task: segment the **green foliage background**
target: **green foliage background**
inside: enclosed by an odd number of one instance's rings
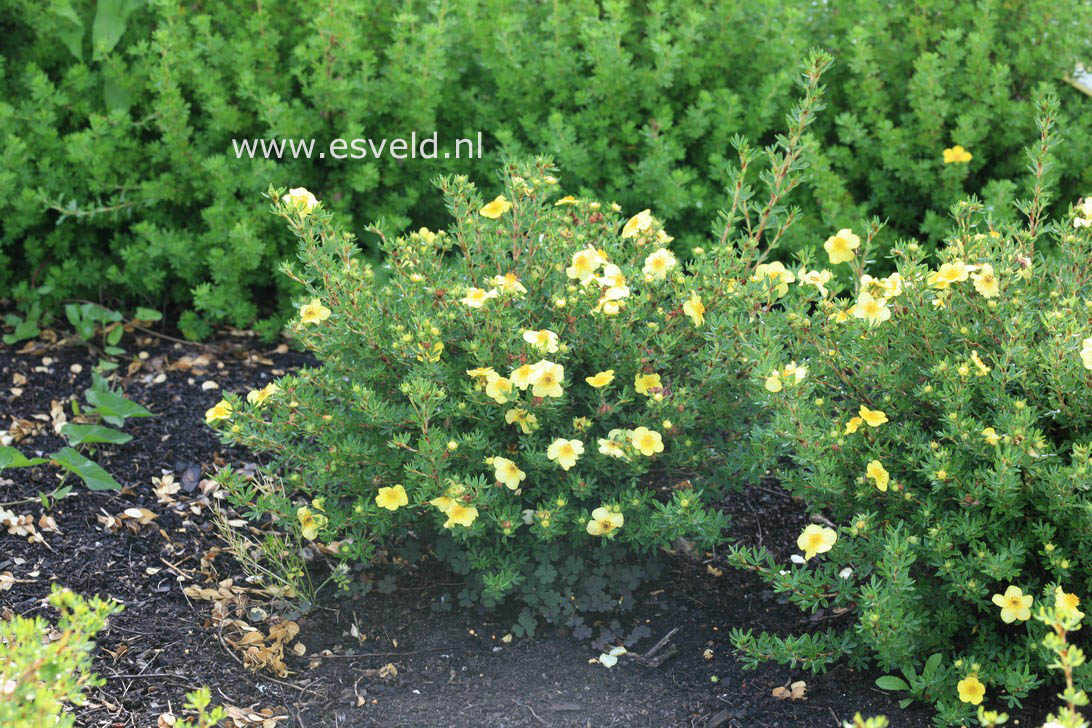
[[[180,321],[188,335],[203,335],[209,323],[258,324],[269,334],[283,321],[289,283],[274,272],[293,244],[252,201],[270,185],[308,187],[353,230],[380,218],[395,227],[439,224],[445,219],[428,182],[438,174],[464,173],[488,187],[502,153],[549,154],[566,173],[565,189],[619,200],[627,214],[651,206],[684,250],[701,236],[726,198],[734,134],[770,144],[791,102],[799,60],[811,46],[828,48],[837,61],[827,79],[829,106],[809,136],[813,184],[796,198],[806,214],[784,249],[816,245],[830,232],[875,213],[890,218],[885,245],[901,234],[935,240],[944,221],[922,210],[945,210],[965,192],[978,192],[995,211],[1023,192],[1013,181],[1025,168],[1022,146],[1034,132],[1031,95],[1048,86],[1061,96],[1064,141],[1056,153],[1061,199],[1074,199],[1092,183],[1092,100],[1062,82],[1076,60],[1088,56],[1085,35],[1092,9],[1077,0],[982,0],[978,3],[853,1],[833,6],[759,0],[515,3],[499,0],[391,3],[344,0],[282,4],[258,1],[10,0],[0,22],[4,42],[0,67],[0,290],[25,303],[86,297],[114,304],[178,305],[190,310]],[[484,132],[486,154],[482,160],[236,160],[231,138],[317,138],[320,148],[334,138],[393,137],[436,130],[443,142]],[[942,165],[941,149],[959,142],[975,155],[970,165]]]

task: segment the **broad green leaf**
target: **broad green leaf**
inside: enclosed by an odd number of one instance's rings
[[[51,455],[52,459],[63,468],[72,472],[82,479],[87,486],[93,491],[110,490],[120,490],[121,486],[101,467],[70,447],[66,447]]]
[[[3,340],[5,344],[12,345],[24,340],[34,338],[40,334],[40,330],[35,321],[29,318],[18,323],[15,327],[13,333],[4,335]]]
[[[75,446],[86,443],[100,443],[123,444],[131,441],[133,436],[115,429],[99,425],[86,425],[67,423],[61,427],[61,433],[68,441],[70,445]]]
[[[83,39],[85,35],[85,30],[83,22],[67,0],[54,3],[53,10],[56,14],[67,21],[58,31],[58,36],[62,43],[73,55],[79,61],[83,61]]]
[[[7,468],[28,467],[48,462],[48,460],[43,458],[35,458],[27,459],[18,449],[8,446],[0,447],[0,470]]]
[[[92,26],[92,45],[94,58],[101,58],[113,50],[125,32],[128,18],[132,11],[144,3],[144,0],[98,0],[95,17]]]
[[[155,322],[160,321],[163,317],[162,313],[153,309],[138,306],[133,319],[146,322]]]
[[[101,415],[108,423],[118,426],[123,425],[126,418],[133,417],[150,417],[154,414],[142,406],[122,396],[111,391],[91,388],[85,391],[86,400],[95,408],[90,411]]]
[[[903,680],[895,676],[887,675],[876,679],[875,684],[882,689],[893,691],[909,691],[909,685]]]
[[[116,347],[124,333],[124,328],[119,325],[109,331],[106,336],[106,341],[109,346]]]
[[[923,676],[932,676],[940,665],[942,658],[942,653],[935,653],[927,659],[923,668]]]

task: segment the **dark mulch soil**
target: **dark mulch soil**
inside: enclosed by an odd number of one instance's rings
[[[255,456],[224,448],[202,420],[223,389],[243,393],[308,360],[301,353],[263,348],[254,338],[233,335],[204,348],[148,338],[125,341],[130,350],[148,352],[140,367],[122,377],[125,394],[157,413],[156,418],[128,421],[132,442],[99,450],[93,457],[127,488],[121,493],[92,493],[80,486],[50,511],[61,531],[43,534],[49,547],[0,532],[0,572],[10,571],[18,581],[0,596],[0,611],[51,616],[41,601],[54,581],[85,595],[109,595],[126,606],[99,638],[95,668],[107,681],[77,713],[79,726],[153,726],[169,708],[180,715],[184,693],[203,684],[212,687],[214,702],[256,710],[274,708],[278,726],[649,726],[740,727],[837,726],[857,712],[888,715],[898,727],[930,726],[929,710],[898,711],[897,698],[873,687],[875,675],[838,667],[819,677],[775,665],[743,672],[733,655],[727,635],[732,628],[751,627],[785,634],[828,626],[776,599],[755,576],[728,569],[714,557],[699,562],[678,557],[660,580],[646,588],[634,613],[603,618],[603,626],[616,618],[624,631],[645,624],[649,634],[631,649],[643,653],[669,632],[676,654],[656,668],[623,656],[612,670],[588,661],[600,653],[591,642],[561,631],[543,629],[535,638],[504,641],[512,615],[435,608],[457,579],[425,563],[396,573],[395,592],[350,599],[325,590],[319,607],[298,619],[306,655],[286,658],[291,674],[282,680],[246,669],[210,623],[210,602],[187,598],[182,588],[216,578],[245,583],[245,572],[226,552],[202,562],[221,542],[197,482],[223,464],[245,466]],[[67,402],[87,388],[95,359],[84,347],[55,345],[24,354],[0,347],[0,428],[14,417],[42,424],[42,432],[17,443],[26,455],[48,453],[62,445],[48,420],[52,401]],[[791,546],[804,522],[802,508],[773,486],[729,498],[735,534],[747,541]],[[0,474],[0,504],[32,498],[57,484],[56,470],[44,466]],[[159,516],[139,533],[108,531],[96,517],[143,506]],[[176,507],[158,503],[151,480],[169,472],[183,485]],[[772,688],[805,679],[808,698],[797,702],[772,698]],[[1038,699],[1035,708],[1015,717],[1027,726],[1046,713]],[[6,506],[39,519],[43,505],[33,502]],[[28,378],[17,398],[9,393],[16,372]],[[376,670],[390,664],[398,674],[381,678]],[[185,363],[204,353],[209,360],[187,369]],[[353,624],[366,640],[351,635]]]

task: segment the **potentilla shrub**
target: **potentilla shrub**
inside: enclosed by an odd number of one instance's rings
[[[545,158],[504,167],[503,188],[484,195],[464,176],[439,180],[453,223],[443,231],[420,230],[395,238],[374,227],[386,263],[376,271],[316,197],[303,188],[270,192],[275,212],[298,237],[300,264],[283,270],[307,289],[291,329],[321,363],[241,397],[230,393],[205,416],[227,439],[267,454],[266,476],[286,482],[286,489],[265,488],[228,478],[234,498],[346,562],[369,562],[382,548],[428,549],[469,577],[459,600],[494,604],[512,594],[525,604],[518,628],[531,632],[539,618],[576,625],[582,612],[627,607],[637,584],[654,570],[662,547],[703,548],[719,542],[727,518],[709,507],[725,486],[762,472],[765,466],[746,452],[743,434],[759,415],[748,392],[750,362],[740,356],[744,333],[781,288],[781,265],[762,262],[796,217],[782,200],[801,180],[803,137],[821,105],[820,75],[831,63],[829,55],[814,53],[799,77],[805,95],[789,116],[789,131],[767,150],[764,166],[740,139],[734,198],[710,247],[685,266],[668,248],[673,238],[650,209],[624,212],[619,204],[564,193],[556,172]],[[761,195],[751,186],[758,167],[763,169]]]
[[[61,613],[55,627],[42,617],[27,618],[16,616],[9,620],[0,619],[0,716],[0,724],[14,728],[38,728],[44,726],[68,727],[75,725],[75,716],[65,708],[69,705],[81,706],[85,701],[84,688],[102,685],[104,681],[91,670],[94,635],[105,627],[110,616],[122,610],[116,602],[106,602],[97,597],[88,600],[55,584],[47,601]],[[47,637],[53,629],[61,635],[54,640]]]
[[[965,723],[978,704],[1013,705],[1044,680],[1051,658],[1042,649],[1043,627],[1030,618],[1041,607],[1059,600],[1075,609],[1092,588],[1092,317],[1092,199],[1086,199],[1055,229],[1042,226],[1051,136],[1047,130],[1033,153],[1034,196],[1022,206],[1029,218],[1024,225],[995,227],[985,206],[974,200],[957,204],[945,247],[933,257],[912,241],[891,250],[894,273],[872,277],[868,234],[845,229],[830,236],[818,261],[807,258],[779,314],[762,319],[768,329],[755,339],[755,356],[764,363],[752,376],[752,389],[774,417],[755,437],[785,459],[776,472],[786,490],[805,501],[814,520],[801,533],[791,560],[785,543],[778,557],[765,548],[733,548],[731,561],[758,574],[803,610],[824,610],[828,626],[812,634],[788,638],[737,631],[732,639],[748,661],[772,659],[817,670],[841,658],[903,672],[907,680],[885,684],[937,704],[939,724]],[[825,287],[828,270],[849,267],[857,283],[846,292]],[[1046,103],[1041,120],[1046,131],[1056,110]],[[1040,249],[1050,241],[1057,251],[1048,257]]]
[[[368,561],[378,547],[414,540],[474,577],[460,598],[493,603],[516,591],[532,610],[520,622],[531,630],[538,614],[554,622],[583,610],[604,611],[630,595],[655,550],[683,537],[702,547],[718,542],[726,518],[709,508],[709,497],[720,490],[709,452],[740,417],[739,386],[727,386],[721,362],[726,345],[708,338],[707,307],[726,280],[687,272],[666,246],[671,237],[648,209],[623,219],[618,206],[561,194],[553,170],[542,160],[532,166],[507,167],[504,190],[487,202],[465,177],[440,183],[455,223],[445,231],[421,230],[381,242],[387,265],[375,272],[330,215],[303,190],[271,193],[275,209],[299,239],[301,265],[285,269],[309,290],[293,329],[322,365],[288,376],[242,400],[229,396],[208,414],[230,440],[270,453],[269,473],[281,470],[306,498],[300,503],[257,498],[257,509],[274,511],[283,523],[347,560]]]

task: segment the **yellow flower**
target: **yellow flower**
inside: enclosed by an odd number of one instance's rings
[[[492,367],[479,367],[471,370],[466,370],[467,375],[475,379],[475,383],[479,388],[485,385],[491,376],[498,376]]]
[[[645,209],[632,217],[625,223],[621,235],[622,238],[627,238],[636,237],[638,233],[647,231],[652,226],[652,218],[650,209]]]
[[[491,202],[483,206],[478,212],[483,216],[492,219],[496,219],[511,209],[512,205],[509,201],[507,201],[504,195],[499,195]]]
[[[651,456],[664,450],[661,433],[642,426],[637,428],[630,433],[630,441],[633,446],[645,456]]]
[[[474,308],[481,308],[488,299],[498,298],[498,291],[494,288],[488,291],[475,287],[469,287],[466,296],[460,301],[469,307]]]
[[[547,454],[548,460],[555,461],[565,470],[567,470],[574,466],[579,457],[584,451],[583,443],[579,440],[567,440],[563,438],[558,438],[548,447]]]
[[[887,298],[876,299],[866,291],[862,291],[855,305],[851,307],[850,311],[854,317],[866,320],[871,326],[889,320],[891,316],[891,312],[887,305]]]
[[[557,200],[554,204],[555,206],[572,205],[576,205],[577,201],[575,197],[571,195],[567,195]]]
[[[586,417],[581,416],[572,418],[572,427],[577,431],[584,431],[591,425],[591,421]]]
[[[527,292],[526,288],[522,285],[518,276],[510,272],[506,274],[494,276],[491,280],[492,285],[497,288],[502,292],[508,294],[522,294]]]
[[[903,291],[903,280],[901,276],[898,272],[894,272],[884,279],[879,279],[877,282],[884,296],[888,298],[893,298],[899,296]]]
[[[635,375],[635,389],[637,393],[648,396],[652,396],[651,389],[660,389],[662,386],[660,375],[656,373],[648,374],[643,374],[639,373]]]
[[[816,287],[823,297],[828,296],[828,291],[825,286],[832,277],[831,271],[827,270],[818,271],[818,270],[808,271],[802,267],[797,276],[798,280],[801,285],[811,285]]]
[[[978,376],[986,376],[992,369],[984,363],[976,351],[972,351],[971,356],[972,362],[976,367]]]
[[[600,267],[606,262],[604,257],[592,245],[573,254],[571,265],[566,268],[567,277],[571,279],[579,279],[582,284],[586,284],[594,278]]]
[[[300,307],[300,319],[303,324],[317,324],[326,320],[331,316],[331,310],[325,307],[318,298],[314,298],[307,304]]]
[[[593,376],[585,378],[586,383],[593,388],[602,388],[607,386],[614,380],[614,370],[612,369],[599,372]]]
[[[1092,370],[1092,337],[1082,340],[1082,350],[1079,352],[1084,368]]]
[[[849,229],[841,229],[834,235],[828,238],[824,244],[824,248],[828,254],[831,265],[851,261],[855,256],[855,250],[859,248],[860,238]]]
[[[890,477],[888,472],[879,460],[873,460],[868,463],[866,470],[866,477],[873,480],[877,488],[882,492],[887,492]]]
[[[456,503],[450,496],[439,496],[429,501],[430,505],[437,507],[440,511],[445,513]]]
[[[975,289],[984,297],[988,299],[999,296],[999,282],[991,265],[988,263],[981,265],[978,271],[971,276],[973,280]]]
[[[537,428],[537,417],[521,408],[512,408],[507,411],[505,415],[506,424],[517,424],[524,434],[529,434]]]
[[[493,458],[493,464],[495,471],[495,478],[498,482],[502,483],[511,490],[516,490],[519,486],[520,482],[526,478],[526,473],[519,468],[512,460],[497,456]]]
[[[393,511],[397,510],[399,507],[408,505],[408,496],[402,484],[397,484],[392,487],[385,487],[379,488],[375,501],[378,506]]]
[[[646,257],[643,268],[643,272],[647,280],[656,281],[661,281],[665,279],[667,275],[675,266],[677,261],[671,252],[665,248],[661,248]]]
[[[532,383],[536,373],[535,369],[535,365],[529,364],[525,364],[511,371],[510,377],[513,384],[522,390],[526,390]]]
[[[477,507],[463,505],[455,501],[445,512],[447,519],[443,525],[444,528],[452,529],[456,525],[460,525],[466,527],[470,527],[477,517],[478,513]]]
[[[701,299],[697,294],[692,292],[690,297],[683,305],[682,309],[685,315],[690,317],[695,327],[701,327],[704,322],[704,314],[706,309]]]
[[[513,386],[510,380],[493,373],[487,377],[487,382],[485,390],[487,396],[491,398],[499,404],[505,404],[508,400],[508,395],[512,392]]]
[[[595,509],[591,515],[591,519],[586,526],[587,534],[595,536],[599,536],[607,534],[623,526],[624,524],[624,517],[622,513],[611,510],[604,506]]]
[[[966,264],[959,260],[948,263],[943,263],[937,271],[929,273],[927,280],[929,285],[940,290],[943,290],[953,283],[966,281],[969,276],[970,270]]]
[[[795,282],[796,278],[792,272],[787,270],[781,262],[759,264],[755,269],[750,280],[753,282],[771,282],[776,286],[775,290],[777,297],[785,296],[788,291],[789,284]]]
[[[998,445],[1000,441],[1000,437],[993,427],[987,427],[981,433],[984,437],[989,445],[994,446]]]
[[[798,548],[804,551],[804,559],[808,560],[817,554],[830,551],[837,540],[837,534],[833,529],[819,526],[815,524],[809,524],[802,532],[798,538],[797,543]]]
[[[308,540],[315,540],[318,536],[319,530],[326,525],[327,519],[323,515],[314,513],[310,508],[304,506],[297,509],[297,518],[301,527],[301,535]]]
[[[1078,610],[1080,600],[1078,596],[1064,592],[1059,585],[1055,590],[1055,600],[1056,611],[1065,616],[1077,618],[1083,618],[1084,614]]]
[[[858,416],[853,416],[847,423],[843,434],[847,435],[855,433],[864,422],[862,418]]]
[[[859,411],[859,415],[867,425],[874,428],[889,421],[884,411],[879,410],[872,410],[861,404]]]
[[[1017,620],[1024,621],[1030,619],[1030,609],[1034,598],[1030,595],[1023,595],[1021,588],[1014,585],[1009,585],[1004,594],[994,594],[991,601],[1001,609],[1001,620],[1008,624]]]
[[[626,280],[620,269],[617,265],[608,263],[604,266],[602,275],[596,280],[600,285],[612,289],[618,289],[620,294],[615,294],[615,298],[621,298],[629,295],[629,290],[626,284]]]
[[[972,154],[959,145],[954,146],[943,150],[943,158],[944,164],[961,163],[968,163],[972,158]]]
[[[620,459],[627,459],[626,454],[621,444],[613,439],[603,438],[598,438],[598,450],[601,454]]]
[[[524,331],[522,336],[523,340],[539,350],[548,353],[555,353],[558,351],[559,341],[557,334],[549,330],[544,329],[538,331],[528,330]]]
[[[772,393],[776,393],[782,391],[783,386],[781,381],[780,374],[776,369],[766,378],[764,385],[766,389]]]
[[[219,420],[225,420],[230,418],[233,412],[233,408],[229,401],[222,400],[206,411],[205,418],[206,424],[211,424]]]
[[[799,365],[794,361],[792,361],[783,367],[780,373],[782,377],[794,379],[792,384],[798,384],[806,378],[808,370],[805,366]]]
[[[534,365],[534,371],[531,383],[533,397],[563,397],[562,383],[564,378],[564,369],[562,365],[545,360],[541,360]]]
[[[285,204],[293,208],[301,217],[305,217],[311,213],[317,205],[318,201],[312,193],[301,187],[290,189],[282,199]]]
[[[257,406],[261,406],[280,389],[276,383],[271,382],[260,390],[253,390],[247,394],[247,400],[248,402]]]
[[[962,702],[970,703],[974,705],[978,705],[982,703],[985,693],[985,687],[975,674],[968,675],[958,682],[957,687],[959,698]]]

